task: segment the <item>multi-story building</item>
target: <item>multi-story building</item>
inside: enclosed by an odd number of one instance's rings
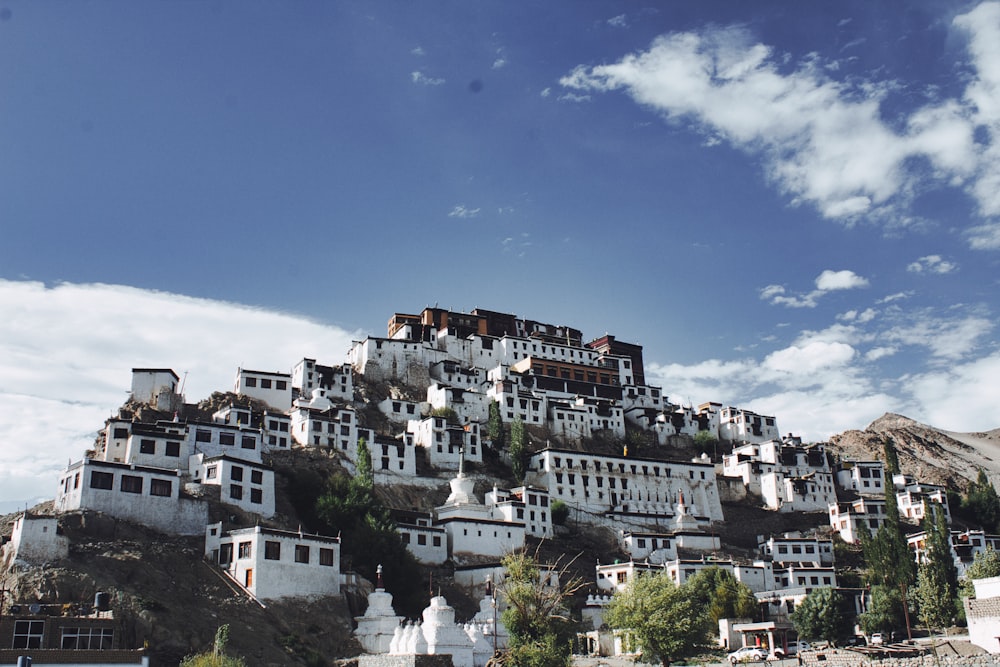
[[[234,384],[233,392],[242,395],[257,399],[278,410],[286,410],[290,408],[292,403],[292,377],[289,373],[258,371],[239,368]]]

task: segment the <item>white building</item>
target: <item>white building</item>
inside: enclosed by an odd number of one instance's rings
[[[963,603],[965,608],[968,627],[969,638],[971,642],[992,654],[1000,654],[1000,577],[994,577],[974,580],[975,598],[964,598]]]
[[[883,496],[885,492],[885,475],[884,466],[881,461],[846,461],[839,464],[836,471],[836,483],[842,488],[854,491],[863,495]]]
[[[831,503],[835,503],[837,499],[832,473],[821,471],[810,472],[800,476],[790,475],[780,469],[760,476],[760,481],[762,497],[767,508],[783,512],[803,512],[826,511]]]
[[[108,420],[100,434],[95,458],[108,462],[129,463],[158,467],[182,469],[192,446],[188,441],[187,424],[170,421],[162,421],[151,424],[116,418]]]
[[[915,483],[910,483],[896,493],[898,510],[902,517],[918,523],[923,520],[929,503],[936,503],[943,509],[946,520],[950,525],[951,519],[951,514],[946,492],[944,487],[936,485]]]
[[[774,416],[763,416],[749,410],[732,407],[723,407],[719,413],[719,421],[718,434],[720,439],[734,442],[755,443],[761,443],[771,440],[776,440],[781,437]]]
[[[455,424],[440,416],[431,416],[424,419],[407,421],[407,432],[413,434],[413,443],[427,451],[430,464],[436,468],[458,470],[461,456],[467,461],[482,463],[482,451],[478,423]]]
[[[274,473],[271,468],[262,464],[231,457],[226,455],[209,457],[197,453],[189,458],[189,473],[194,482],[207,486],[218,487],[221,502],[258,515],[264,518],[272,518],[275,513]]]
[[[6,569],[15,561],[38,565],[48,562],[61,560],[69,557],[69,539],[62,534],[56,518],[52,516],[33,515],[23,511],[13,522],[10,540],[2,546],[0,561]]]
[[[834,565],[833,543],[829,538],[803,537],[792,534],[786,534],[780,537],[770,537],[767,541],[760,544],[760,550],[763,557],[771,560],[777,564],[811,564],[817,567],[823,565]]]
[[[446,529],[440,526],[433,525],[433,516],[429,513],[405,511],[397,511],[393,513],[396,520],[396,529],[407,549],[419,563],[431,565],[441,565],[449,558],[448,545],[448,535]]]
[[[116,518],[145,525],[169,534],[194,535],[202,532],[209,516],[205,502],[180,496],[181,477],[179,470],[147,467],[87,459],[69,465],[61,476],[54,509],[59,513],[81,510],[102,512]]]
[[[265,528],[259,526],[223,532],[221,522],[205,527],[205,556],[224,570],[229,577],[257,599],[263,601],[297,597],[314,598],[339,595],[342,578],[340,571],[340,540],[336,538]]]
[[[887,517],[885,501],[862,497],[854,501],[833,503],[828,507],[831,527],[838,532],[843,540],[850,544],[860,542],[861,536],[861,531],[866,530],[873,535],[881,526]]]
[[[523,521],[510,521],[494,518],[491,508],[479,502],[474,493],[475,480],[467,476],[460,470],[459,474],[450,481],[451,492],[445,504],[436,508],[435,526],[444,528],[448,537],[448,552],[452,558],[465,559],[471,556],[499,558],[523,547],[525,540],[525,525]]]
[[[512,523],[523,523],[527,535],[539,538],[551,538],[553,533],[548,494],[545,489],[521,486],[508,490],[495,487],[485,495],[485,504],[490,510],[492,518]]]
[[[683,494],[698,525],[724,520],[713,465],[706,459],[693,462],[670,461],[623,456],[609,456],[571,450],[546,448],[531,456],[525,480],[531,485],[547,489],[551,498],[561,500],[584,514],[628,519],[634,523],[654,525],[675,518],[675,504]],[[579,513],[574,517],[582,521],[592,520]]]
[[[247,396],[257,399],[278,410],[288,410],[292,403],[292,375],[287,373],[260,371],[239,368],[234,384],[233,393]]]
[[[133,368],[130,395],[132,400],[150,405],[159,410],[173,410],[178,408],[183,401],[183,397],[179,395],[178,388],[179,378],[172,369],[160,368]]]
[[[304,358],[293,367],[291,377],[292,386],[302,396],[311,396],[314,389],[321,388],[325,390],[325,395],[334,399],[350,402],[354,397],[354,385],[353,368],[348,364],[334,366],[318,365],[314,359]]]

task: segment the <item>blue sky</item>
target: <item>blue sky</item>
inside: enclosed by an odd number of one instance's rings
[[[352,338],[383,334],[388,316],[435,304],[461,311],[481,307],[580,328],[587,338],[609,333],[645,346],[647,373],[676,402],[720,401],[777,416],[780,429],[815,440],[866,424],[889,409],[953,431],[1000,427],[1000,356],[996,334],[1000,256],[1000,4],[941,2],[340,2],[0,2],[0,440],[0,502],[53,494],[58,469],[83,450],[128,387],[131,366],[166,366],[187,374],[189,400],[229,387],[238,365],[286,370],[305,355],[338,364]]]

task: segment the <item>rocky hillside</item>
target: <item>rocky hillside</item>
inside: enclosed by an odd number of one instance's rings
[[[979,467],[984,469],[997,486],[1000,481],[1000,429],[977,433],[952,433],[919,423],[902,415],[887,413],[870,424],[863,430],[850,430],[831,438],[832,450],[843,458],[866,459],[882,459],[885,441],[893,442],[897,453],[901,470],[924,482],[942,485],[956,490],[963,489],[977,476]]]

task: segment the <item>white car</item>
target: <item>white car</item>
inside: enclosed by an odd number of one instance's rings
[[[780,659],[786,656],[793,656],[803,651],[807,651],[811,649],[811,645],[807,642],[799,640],[800,641],[790,641],[787,645],[787,652],[781,647],[776,647],[773,652],[773,656],[778,659]]]
[[[767,655],[765,651],[758,647],[742,647],[728,655],[728,661],[732,664],[755,661],[763,661],[767,659]]]
[[[872,633],[869,644],[874,645],[882,645],[884,642],[884,637],[882,633]]]

